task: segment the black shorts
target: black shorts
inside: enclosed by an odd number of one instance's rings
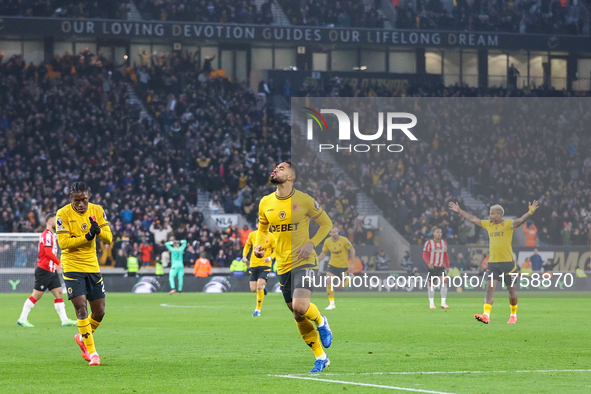
[[[333,265],[328,265],[327,272],[330,272],[336,276],[341,277],[343,273],[344,274],[346,275],[348,271],[348,267],[344,268],[340,268],[332,266]]]
[[[490,279],[490,273],[494,274],[493,275],[493,280],[500,280],[501,276],[505,276],[505,282],[510,281],[510,273],[517,273],[519,269],[515,262],[492,262],[494,263],[489,262],[488,265],[485,276],[485,279]]]
[[[441,283],[442,274],[444,277],[446,274],[446,267],[434,267],[433,269],[429,269],[429,275],[430,281],[434,281],[433,280],[434,277],[439,277],[440,279],[441,280],[434,282],[436,283],[434,284]]]
[[[87,300],[91,301],[103,298],[105,298],[104,282],[100,273],[69,272],[65,272],[63,276],[67,290],[68,295],[68,299],[83,295],[87,295]]]
[[[34,289],[39,291],[52,290],[56,288],[61,288],[61,283],[58,274],[54,272],[51,272],[39,267],[35,268],[35,278]]]
[[[267,280],[268,273],[271,271],[271,267],[265,266],[261,266],[257,267],[253,267],[249,268],[250,279],[248,280],[253,281],[257,281],[258,279],[262,279]]]
[[[303,279],[306,277],[314,278],[317,274],[317,269],[295,269],[283,274],[279,275],[279,282],[284,298],[285,302],[288,304],[292,302],[292,298],[294,290],[302,288],[308,290],[313,291],[313,286],[309,279]]]

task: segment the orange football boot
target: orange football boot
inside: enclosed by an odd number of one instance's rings
[[[80,333],[75,334],[75,340],[78,345],[79,345],[81,352],[82,357],[87,361],[91,361],[90,355],[83,341],[82,337]]]
[[[490,323],[490,318],[487,316],[483,314],[482,315],[476,314],[474,316],[476,320],[477,320],[483,323],[488,324]]]
[[[99,365],[100,365],[100,356],[99,358],[98,354],[95,354],[91,359],[89,363],[90,366]]]

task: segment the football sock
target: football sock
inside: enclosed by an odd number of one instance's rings
[[[257,305],[256,309],[260,311],[263,303],[264,297],[264,290],[258,290],[256,294],[258,295],[256,297],[257,301]]]
[[[433,286],[429,286],[428,289],[428,294],[429,302],[431,306],[434,306],[434,290]]]
[[[316,356],[316,360],[326,360],[326,357],[327,359],[326,353],[323,352],[322,355],[318,356]]]
[[[510,305],[511,312],[511,316],[516,316],[517,306],[518,305]]]
[[[68,319],[66,311],[64,302],[62,298],[58,298],[60,299],[54,299],[54,305],[55,309],[59,316],[62,322],[66,322]]]
[[[176,289],[175,280],[175,276],[171,275],[169,275],[169,282],[171,290],[175,290]]]
[[[91,317],[88,318],[90,324],[92,328],[92,333],[94,333],[100,325],[102,323],[95,320]]]
[[[329,301],[333,302],[334,300],[334,296],[335,292],[333,287],[332,284],[329,283],[327,286],[327,292]]]
[[[94,343],[92,332],[92,328],[88,318],[84,319],[77,319],[78,327],[79,331],[82,337],[84,343],[87,349],[90,354],[96,353],[96,349]]]
[[[442,305],[445,305],[446,301],[447,293],[448,293],[448,289],[446,285],[442,285],[441,290],[441,301]]]
[[[487,316],[490,316],[491,311],[492,307],[492,304],[484,304],[484,310],[483,314]]]
[[[25,302],[20,316],[19,321],[27,321],[28,317],[28,315],[35,305],[36,301],[31,295]]]
[[[178,291],[182,293],[184,281],[184,273],[180,274],[182,275],[178,275]]]
[[[321,315],[320,312],[317,307],[314,303],[310,303],[310,305],[308,309],[304,315],[303,316],[308,319],[316,323],[317,326],[322,326],[323,324],[323,320]]]
[[[304,319],[300,322],[295,321],[299,331],[302,337],[306,343],[312,350],[316,357],[320,357],[324,352],[321,345],[320,337],[318,332],[310,320]]]

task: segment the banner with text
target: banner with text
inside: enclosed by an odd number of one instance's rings
[[[212,218],[215,222],[218,228],[226,228],[233,225],[238,225],[239,221],[239,216],[236,214],[212,214],[211,216]]]
[[[0,22],[0,36],[14,35],[62,37],[133,38],[152,39],[161,38],[180,41],[187,40],[212,40],[227,41],[308,44],[349,44],[416,47],[456,47],[478,49],[517,49],[574,51],[591,47],[591,36],[565,36],[534,34],[492,33],[440,31],[427,31],[314,27],[245,25],[241,24],[191,23],[156,21],[134,21],[91,19],[69,19],[4,17]]]

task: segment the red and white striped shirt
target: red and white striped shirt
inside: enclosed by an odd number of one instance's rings
[[[50,272],[54,272],[59,269],[60,261],[57,257],[57,240],[56,235],[49,230],[46,229],[39,238],[38,253],[38,266],[41,268]]]
[[[436,267],[445,267],[449,268],[449,259],[447,251],[447,242],[444,240],[440,240],[439,242],[435,242],[433,238],[425,243],[423,251],[423,258],[427,265],[432,264]]]

